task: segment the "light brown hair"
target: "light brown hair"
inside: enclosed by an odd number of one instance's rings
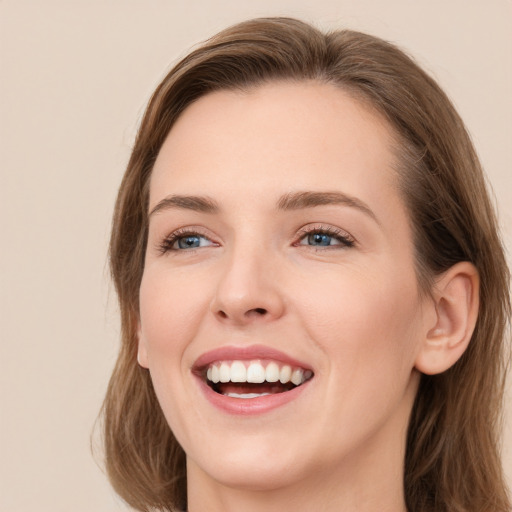
[[[314,80],[332,83],[375,107],[388,121],[396,136],[400,189],[409,211],[414,232],[418,280],[424,292],[429,291],[433,278],[461,260],[474,263],[480,275],[480,309],[477,325],[466,353],[451,369],[439,375],[422,377],[410,420],[405,463],[404,488],[409,511],[462,512],[507,512],[510,506],[499,456],[499,428],[507,360],[507,327],[510,314],[509,275],[494,213],[478,158],[463,124],[448,98],[434,81],[397,47],[373,36],[346,30],[325,34],[299,20],[276,18],[247,21],[221,32],[188,55],[172,69],[153,94],[142,121],[116,203],[110,247],[111,270],[119,299],[122,319],[122,344],[103,407],[106,466],[113,487],[128,503],[140,511],[185,509],[186,503],[185,456],[169,428],[155,396],[149,373],[137,364],[138,293],[143,271],[148,225],[148,185],[154,162],[164,141],[179,115],[195,100],[214,90],[245,89],[273,80]]]

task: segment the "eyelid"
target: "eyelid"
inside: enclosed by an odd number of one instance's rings
[[[177,249],[172,246],[181,238],[184,238],[188,236],[196,236],[208,240],[212,244],[208,246],[217,246],[219,245],[207,231],[199,226],[187,226],[175,230],[170,233],[161,240],[157,242],[156,247],[161,254],[165,254],[171,252],[185,252],[190,253],[200,248],[204,248],[205,246],[195,247],[184,249]]]
[[[300,243],[306,236],[317,233],[325,234],[337,239],[342,242],[341,244],[332,246],[309,246],[318,249],[322,250],[331,249],[337,249],[349,247],[353,247],[357,242],[355,238],[348,232],[338,227],[319,223],[311,224],[301,227],[297,234],[297,241],[293,244],[297,246],[300,245],[308,246]]]
[[[304,225],[298,231],[295,238],[294,246],[300,246],[309,247],[318,250],[341,249],[352,247],[356,244],[355,238],[347,231],[335,226],[318,223]],[[212,243],[206,247],[216,246],[220,245],[208,231],[200,226],[185,226],[173,231],[156,243],[156,250],[162,254],[172,252],[176,253],[183,252],[191,253],[201,248],[205,248],[204,246],[181,249],[174,248],[173,245],[181,238],[189,236],[196,236],[207,240]],[[318,246],[303,244],[301,242],[305,237],[317,233],[325,234],[334,238],[342,243],[329,246]]]

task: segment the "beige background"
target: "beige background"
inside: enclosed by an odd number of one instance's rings
[[[252,16],[293,15],[326,27],[346,27],[367,31],[398,43],[416,56],[450,94],[468,126],[496,193],[508,247],[512,247],[512,101],[512,2],[508,0],[252,0],[190,0],[186,2],[155,0],[0,0],[0,56],[1,62],[0,137],[2,249],[1,253],[0,454],[0,510],[8,512],[78,512],[127,510],[113,493],[90,453],[90,435],[114,360],[118,341],[118,324],[115,300],[106,272],[106,250],[113,202],[143,108],[151,92],[170,64],[185,54],[191,46],[229,24]],[[509,396],[504,457],[508,478],[512,483],[512,400]]]

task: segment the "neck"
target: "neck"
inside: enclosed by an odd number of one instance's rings
[[[321,510],[325,512],[338,512],[342,511],[351,512],[407,512],[401,489],[397,488],[395,496],[390,492],[388,488],[377,497],[368,495],[365,489],[347,489],[340,485],[336,488],[332,482],[327,490],[324,481],[315,486],[305,485],[297,487],[260,491],[252,491],[217,487],[214,492],[209,492],[199,495],[192,490],[189,494],[189,512],[238,512],[242,510],[246,512],[281,512],[285,510],[294,510],[294,512],[311,512],[311,510]]]

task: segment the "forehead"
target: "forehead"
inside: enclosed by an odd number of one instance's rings
[[[150,207],[169,193],[224,194],[231,189],[241,197],[259,190],[270,198],[292,190],[320,190],[339,189],[356,196],[380,195],[384,186],[395,189],[394,155],[392,150],[394,143],[393,133],[387,122],[376,111],[333,84],[314,82],[275,82],[252,88],[247,91],[220,91],[208,94],[188,107],[174,125],[162,147],[154,167],[150,190]]]

